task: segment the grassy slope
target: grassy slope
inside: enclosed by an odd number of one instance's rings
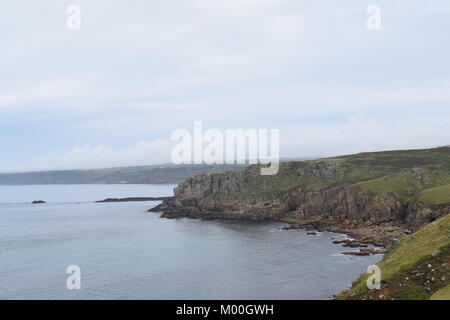
[[[450,202],[450,184],[449,184],[437,187],[428,189],[423,191],[419,196],[419,200],[423,203],[432,205],[436,205],[448,203]]]
[[[439,290],[431,296],[430,300],[450,300],[450,285],[447,286]]]
[[[418,200],[426,204],[442,204],[450,202],[450,148],[438,148],[427,150],[396,151],[373,153],[365,153],[321,160],[283,164],[278,175],[273,177],[263,177],[256,185],[248,186],[261,194],[278,197],[291,188],[297,185],[306,185],[315,190],[341,183],[349,184],[360,188],[362,192],[371,196],[380,196],[391,195],[402,201]],[[400,242],[379,264],[382,271],[382,280],[392,284],[386,296],[396,299],[427,299],[437,290],[433,298],[448,297],[450,288],[445,287],[446,283],[438,278],[430,286],[431,292],[424,288],[423,278],[404,282],[406,278],[413,277],[409,274],[413,269],[427,266],[433,252],[439,250],[443,252],[439,259],[446,261],[450,259],[449,239],[450,235],[450,216],[446,216],[420,230],[415,234],[404,237]],[[356,282],[350,293],[343,298],[359,299],[369,294],[366,285],[367,275],[362,275]],[[331,175],[318,164],[325,162],[331,162],[325,168],[329,167],[334,168]],[[428,276],[426,267],[422,277]],[[379,293],[373,293],[372,298],[377,298]]]
[[[416,198],[421,192],[439,186],[450,184],[450,148],[437,148],[433,149],[405,151],[395,151],[379,153],[368,153],[346,157],[351,163],[378,166],[383,165],[392,168],[392,173],[379,178],[358,183],[356,185],[361,187],[362,191],[373,196],[383,196],[387,194],[395,196],[398,200],[407,201]],[[427,193],[428,197],[428,201],[434,202],[436,197],[442,198],[442,195],[437,194],[437,190],[431,190]],[[439,204],[450,202],[450,197],[447,202],[441,200]],[[439,190],[442,191],[450,191],[450,190]]]
[[[397,286],[397,283],[402,283],[406,277],[410,278],[413,270],[417,269],[423,264],[428,265],[432,258],[432,254],[439,250],[442,253],[440,259],[450,259],[450,214],[426,226],[412,235],[405,236],[384,258],[378,265],[381,269],[382,281],[388,284],[392,283],[392,287],[396,287],[390,293],[392,298],[401,299],[416,299],[430,298],[432,292],[425,291],[422,286],[410,280],[408,284],[403,286]],[[366,282],[368,275],[364,274],[357,279],[348,294],[340,298],[349,298],[358,299],[370,293],[366,286]],[[450,279],[442,281],[436,276],[435,286],[439,287],[448,287],[436,293],[437,297],[446,295],[448,298]],[[449,269],[448,265],[443,269]]]
[[[367,153],[316,160],[281,163],[279,173],[273,176],[261,176],[255,184],[254,179],[248,179],[249,183],[244,186],[244,191],[240,194],[240,198],[245,199],[255,197],[279,200],[286,191],[298,185],[306,185],[316,190],[337,184],[352,184],[361,188],[363,192],[372,196],[394,195],[399,200],[405,201],[417,198],[421,192],[428,190],[425,197],[420,198],[425,201],[435,203],[445,203],[447,195],[450,195],[450,189],[431,189],[444,185],[450,184],[450,147],[421,150],[394,151]]]

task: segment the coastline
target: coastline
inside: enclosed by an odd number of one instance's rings
[[[255,221],[274,221],[283,222],[288,224],[289,229],[303,229],[307,231],[315,230],[333,232],[347,235],[352,238],[357,242],[363,243],[372,244],[378,247],[387,247],[393,242],[405,235],[412,232],[408,229],[391,225],[387,223],[377,225],[369,224],[353,220],[343,220],[337,221],[333,219],[327,219],[321,216],[314,216],[308,219],[298,217],[297,215],[285,214],[278,206],[265,206],[261,215],[257,210],[263,206],[253,206],[250,208],[243,205],[237,207],[233,205],[224,207],[217,204],[210,206],[205,210],[201,210],[193,207],[194,203],[189,206],[183,207],[181,203],[173,203],[177,200],[172,199],[164,202],[149,209],[148,212],[160,213],[160,217],[170,219],[183,218],[212,220],[217,219],[232,220]]]
[[[194,217],[189,215],[167,216],[160,209],[162,203],[147,210],[147,212],[160,213],[160,218],[171,219],[180,219],[184,218],[201,220],[206,222],[216,220],[221,220],[255,222],[280,222],[288,224],[281,229],[286,230],[301,230],[307,233],[308,235],[313,236],[318,232],[329,232],[341,235],[348,239],[338,242],[342,244],[343,251],[347,247],[346,251],[336,253],[348,255],[358,255],[363,256],[384,254],[386,249],[394,239],[392,235],[389,237],[383,237],[382,240],[373,238],[363,233],[359,233],[342,227],[320,226],[316,224],[306,223],[301,224],[291,221],[285,217],[279,218],[272,218],[250,219],[243,216],[237,218],[233,217],[219,216],[212,214],[208,216]],[[359,248],[361,251],[347,251],[352,248],[352,249]],[[367,248],[367,245],[372,245],[376,248]]]

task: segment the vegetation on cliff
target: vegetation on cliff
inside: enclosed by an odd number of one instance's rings
[[[240,219],[276,219],[290,223],[293,228],[306,228],[348,233],[362,243],[370,242],[384,246],[402,239],[386,256],[379,265],[382,271],[382,290],[368,291],[366,285],[367,275],[360,276],[349,293],[338,297],[344,299],[439,299],[449,298],[450,242],[450,146],[433,149],[366,153],[308,161],[294,161],[281,163],[279,173],[273,176],[261,176],[258,165],[250,166],[240,172],[228,172],[221,174],[205,174],[189,178],[174,189],[174,198],[165,201],[150,211],[163,212],[163,217],[217,218]]]
[[[450,188],[450,184],[432,188],[422,191],[419,195],[419,201],[425,204],[435,205],[439,205],[444,204],[449,202]]]
[[[174,198],[153,209],[153,211],[162,211],[164,217],[219,218],[242,219],[279,219],[290,223],[295,227],[306,227],[345,232],[364,241],[370,241],[380,245],[386,245],[393,239],[414,231],[450,212],[450,147],[422,150],[392,151],[367,153],[307,161],[293,161],[281,163],[278,174],[271,176],[260,176],[259,165],[253,165],[240,172],[233,171],[220,174],[205,174],[192,177],[181,183],[174,191]]]
[[[353,284],[351,290],[347,293],[337,298],[342,299],[450,299],[450,214],[429,224],[413,234],[404,237],[389,251],[378,265],[381,271],[382,286],[380,290],[368,290],[366,283],[369,274],[361,275]]]
[[[435,204],[450,203],[450,147],[443,147],[434,149],[362,153],[354,155],[307,161],[299,161],[282,163],[278,174],[273,176],[261,176],[257,179],[247,179],[248,183],[244,184],[242,189],[239,193],[242,199],[260,197],[281,200],[283,195],[290,189],[299,185],[304,185],[314,190],[319,190],[337,184],[346,184],[361,188],[362,193],[372,196],[382,196],[391,195],[400,200],[405,201],[413,199],[418,196],[420,192],[430,189],[422,198],[426,203]],[[250,167],[245,174],[249,176],[254,175]],[[435,186],[447,186],[440,189],[431,189]]]

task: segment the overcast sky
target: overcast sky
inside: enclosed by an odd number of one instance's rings
[[[0,171],[87,168],[161,163],[170,161],[170,135],[177,128],[192,129],[193,120],[202,120],[206,128],[280,128],[281,156],[335,155],[374,150],[422,148],[450,144],[450,4],[449,0],[417,1],[413,0],[381,1],[350,0],[346,1],[290,0],[177,0],[154,1],[122,0],[108,1],[98,0],[48,1],[15,0],[0,2]],[[81,7],[81,30],[68,30],[66,9],[71,3]],[[375,3],[381,10],[381,30],[370,30],[366,27],[367,7]]]

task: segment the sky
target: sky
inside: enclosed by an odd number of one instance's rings
[[[347,0],[168,0],[164,1],[142,0],[73,0],[69,1],[31,0],[17,0],[0,2],[0,172],[109,167],[165,163],[170,162],[172,131],[181,128],[192,130],[194,120],[202,121],[205,128],[230,129],[279,129],[281,157],[327,156],[370,151],[435,147],[450,144],[450,2],[446,0],[421,1],[411,0]],[[71,30],[67,27],[69,5],[77,5],[81,10],[81,29]],[[367,27],[369,5],[377,5],[381,12],[380,29],[374,30]]]

